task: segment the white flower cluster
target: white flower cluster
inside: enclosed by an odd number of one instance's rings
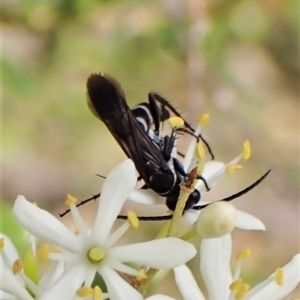
[[[31,234],[29,250],[22,261],[7,235],[0,235],[0,299],[29,300],[35,299],[46,300],[71,300],[88,299],[99,300],[103,299],[120,300],[172,300],[173,298],[163,295],[156,295],[145,298],[149,282],[159,269],[173,269],[176,282],[182,295],[185,300],[268,299],[280,299],[291,292],[300,281],[300,254],[295,255],[289,263],[282,268],[277,269],[270,277],[252,289],[240,279],[241,262],[249,256],[250,250],[242,251],[236,255],[237,263],[236,270],[232,273],[230,268],[231,250],[232,246],[231,231],[236,227],[248,230],[265,230],[263,223],[255,217],[235,209],[231,204],[224,202],[216,202],[199,211],[190,210],[184,213],[184,218],[194,225],[192,232],[197,232],[202,238],[198,249],[192,244],[176,236],[166,236],[142,243],[119,245],[115,244],[129,229],[136,230],[138,226],[138,219],[133,212],[129,212],[127,221],[112,233],[112,227],[124,203],[128,199],[145,203],[157,203],[159,197],[151,191],[135,189],[137,174],[132,160],[125,160],[110,172],[103,186],[95,220],[92,229],[87,229],[76,206],[76,199],[68,194],[67,200],[77,231],[72,233],[63,223],[48,212],[27,201],[24,196],[18,196],[13,207],[14,217]],[[249,148],[246,142],[245,151],[227,165],[221,162],[212,161],[204,163],[202,174],[210,186],[214,186],[222,176],[238,168],[238,161],[249,156]],[[199,288],[191,272],[185,264],[197,254],[201,256],[199,270],[205,283],[208,294],[207,299]],[[185,171],[189,170],[191,165],[196,163],[194,156],[195,141],[192,141],[184,160]],[[104,293],[99,286],[93,284],[95,277],[100,275],[107,289]],[[39,277],[38,266],[43,261],[47,262],[43,275]],[[41,239],[45,243],[37,252],[35,238]],[[200,192],[204,193],[204,185],[202,181],[198,181],[195,186]],[[199,126],[196,135],[201,130]]]

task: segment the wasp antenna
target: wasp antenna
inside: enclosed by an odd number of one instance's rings
[[[177,151],[177,154],[182,157],[184,158],[185,156],[185,154],[181,153],[183,152]]]
[[[193,209],[197,210],[201,210],[211,204],[215,202],[224,201],[228,202],[242,196],[254,188],[262,182],[268,175],[271,171],[271,169],[266,172],[266,173],[253,183],[252,184],[241,191],[230,196],[222,199],[220,200],[214,201],[210,203],[200,206],[194,206]]]
[[[100,192],[99,194],[96,194],[89,198],[82,201],[75,206],[78,207],[79,207],[93,200],[97,200],[100,196]],[[60,217],[63,217],[70,212],[70,209],[68,209],[64,212],[59,214]]]
[[[165,215],[163,216],[138,216],[138,219],[141,221],[161,221],[173,219],[171,218],[174,216],[170,215]],[[124,215],[120,215],[116,218],[119,219],[127,220],[128,218],[128,217]]]
[[[101,178],[106,179],[106,176],[100,175],[101,174],[97,174],[95,175]]]

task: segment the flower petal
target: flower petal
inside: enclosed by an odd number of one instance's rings
[[[151,296],[147,298],[145,299],[147,300],[175,300],[177,299],[164,295],[159,294]]]
[[[19,300],[16,296],[9,294],[0,290],[0,299],[11,300]]]
[[[158,204],[164,204],[165,202],[164,198],[157,195],[154,191],[147,189],[149,190],[143,189],[134,189],[130,195],[129,194],[128,200],[129,200],[140,203],[153,205]]]
[[[201,273],[206,285],[208,292],[210,300],[219,300],[226,299],[226,295],[228,294],[228,277],[230,273],[230,260],[232,248],[231,235],[232,234],[228,234],[219,238],[205,239],[201,240],[200,251],[200,267]],[[219,298],[221,294],[224,298]]]
[[[182,295],[185,300],[205,300],[205,298],[202,293],[197,284],[194,277],[191,272],[189,268],[185,265],[181,265],[181,266],[174,268],[175,280],[180,291]]]
[[[250,214],[237,210],[236,211],[236,218],[235,227],[246,230],[266,230],[265,225],[257,218]]]
[[[143,296],[121,277],[117,272],[110,268],[105,266],[101,266],[98,271],[103,278],[107,287],[108,292],[110,296],[110,299],[119,300],[143,300]]]
[[[204,177],[211,187],[216,184],[216,181],[212,179],[217,174],[223,169],[224,169],[225,164],[223,162],[217,161],[209,161],[205,163],[202,175]],[[204,188],[204,184],[203,181],[200,180],[196,183],[195,188],[199,190],[200,190]]]
[[[209,161],[205,163],[204,166],[202,174],[202,176],[208,180],[209,180],[209,178],[224,168],[225,164],[223,162],[219,161]]]
[[[109,254],[115,259],[121,262],[132,262],[159,269],[170,269],[176,267],[185,263],[189,260],[196,254],[196,250],[194,246],[187,242],[181,240],[177,238],[169,237],[156,240],[140,243],[116,247],[111,249]]]
[[[14,261],[19,258],[18,252],[17,251],[15,247],[9,237],[2,233],[0,233],[0,238],[3,238],[4,240],[4,247],[2,251],[0,253],[0,262],[3,262],[7,267],[11,267]],[[6,260],[7,257],[9,261],[4,261],[2,260]],[[5,255],[2,254],[4,253]]]
[[[60,262],[53,262],[53,263],[47,270],[39,282],[38,287],[39,285],[39,290],[41,290],[41,293],[39,294],[43,294],[46,291],[52,286],[62,277],[64,269],[64,264],[61,260]]]
[[[16,200],[13,208],[13,212],[18,222],[27,230],[32,234],[44,240],[52,243],[57,244],[66,249],[72,252],[80,250],[80,239],[55,217],[46,211],[40,208],[26,200],[24,196],[18,196]]]
[[[79,289],[85,280],[87,270],[87,266],[83,264],[79,264],[72,268],[59,280],[46,292],[40,297],[40,300],[51,300],[56,299],[73,300],[76,294],[77,289]]]
[[[266,299],[279,300],[286,296],[299,284],[300,280],[300,253],[294,256],[290,262],[283,267],[283,285],[281,286],[276,284],[274,280],[274,273],[265,280],[256,286],[247,293],[245,300],[264,300]]]
[[[194,154],[195,148],[197,141],[195,138],[192,138],[189,144],[183,160],[183,167],[185,171],[187,171],[190,165]],[[201,130],[201,125],[198,125],[194,133],[194,135],[198,136]]]
[[[18,298],[17,299],[31,300],[33,299],[22,284],[18,278],[18,276],[13,275],[11,270],[4,266],[5,265],[0,265],[0,290],[7,293],[14,295]]]
[[[97,214],[92,231],[92,235],[98,243],[103,243],[109,234],[110,230],[125,201],[131,193],[136,185],[137,179],[135,167],[131,159],[127,159],[121,163],[111,170],[106,179],[103,185],[100,198]]]
[[[192,209],[185,211],[183,217],[188,223],[193,224],[198,220],[199,214],[202,212],[199,210],[195,210]]]

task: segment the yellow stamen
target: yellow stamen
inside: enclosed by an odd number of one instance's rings
[[[243,151],[242,149],[243,154],[243,158],[244,160],[248,160],[250,158],[251,154],[251,149],[249,140],[246,140],[243,144]]]
[[[209,120],[209,114],[204,114],[202,115],[201,115],[198,121],[198,124],[206,124]]]
[[[93,264],[97,264],[98,263],[104,258],[106,253],[105,252],[101,247],[97,246],[96,246],[92,248],[87,252],[87,257],[89,261]]]
[[[99,286],[95,286],[93,293],[93,298],[91,299],[96,300],[102,300],[102,291],[100,287]]]
[[[139,224],[139,220],[135,213],[132,211],[128,211],[127,214],[128,221],[131,226],[132,227],[136,229],[137,227],[138,229]]]
[[[77,201],[77,199],[71,195],[69,194],[68,193],[67,198],[65,203],[69,206],[76,203]]]
[[[232,291],[236,291],[243,283],[243,280],[240,278],[234,281],[229,285],[229,289]]]
[[[274,280],[276,284],[282,286],[283,284],[284,276],[283,269],[281,268],[277,268],[275,271],[274,276]]]
[[[140,281],[147,278],[147,273],[146,275],[145,269],[141,269],[140,268],[139,273],[136,278],[139,282]]]
[[[174,127],[180,127],[184,125],[184,122],[182,118],[178,117],[171,117],[173,118],[169,118],[168,120],[171,126]]]
[[[4,239],[5,238],[0,238],[0,250],[3,250],[4,246],[5,246]]]
[[[203,146],[202,142],[201,142],[197,143],[197,144],[195,148],[195,155],[198,159],[202,160],[205,156],[205,150]]]
[[[82,298],[87,296],[93,294],[93,289],[91,287],[83,286],[84,287],[79,287],[81,288],[77,289],[76,294],[78,297],[82,297]]]
[[[38,260],[42,261],[47,260],[49,255],[50,250],[50,246],[49,244],[45,244],[38,250],[37,255]]]
[[[22,261],[20,259],[16,259],[18,260],[15,260],[12,266],[12,271],[14,275],[15,275],[19,274],[22,269],[23,265],[22,266]]]
[[[242,284],[237,290],[235,294],[235,298],[236,300],[240,300],[244,298],[247,292],[250,288],[250,285],[246,284]]]
[[[239,251],[236,255],[236,260],[239,260],[248,258],[251,254],[252,250],[250,249],[244,249],[246,250]]]
[[[240,165],[227,165],[225,169],[225,173],[231,174],[238,170],[242,168],[242,166]]]
[[[75,235],[79,235],[80,232],[79,231],[77,228],[75,228],[74,233]]]
[[[32,202],[33,205],[38,206],[37,202]]]

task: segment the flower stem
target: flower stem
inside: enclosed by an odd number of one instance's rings
[[[180,193],[179,197],[171,222],[166,222],[158,234],[156,238],[160,238],[165,236],[167,230],[167,237],[175,237],[178,230],[179,225],[185,206],[187,200],[190,194],[190,193],[194,191],[192,184],[194,180],[197,175],[197,168],[194,168],[189,174],[187,181],[180,185]],[[150,282],[153,277],[158,273],[159,269],[149,268],[146,274],[147,278],[142,281],[140,286],[138,290],[145,297]]]
[[[190,194],[190,193],[194,190],[189,187],[185,186],[185,184],[184,184],[180,186],[180,193],[179,197],[175,210],[168,232],[167,236],[172,237],[176,236],[176,234],[178,230],[179,223],[183,213],[186,202]]]
[[[194,237],[196,234],[197,236],[197,232],[193,229],[189,231],[180,237],[180,239],[185,240],[183,241],[187,241]]]
[[[159,239],[167,236],[168,231],[170,227],[171,221],[172,220],[167,220],[163,225],[155,238],[155,239]]]
[[[193,186],[193,182],[195,179],[197,175],[197,167],[195,167],[195,168],[191,170],[186,181],[180,185],[180,193],[173,216],[168,232],[167,236],[172,237],[176,236],[176,235],[181,218],[184,211],[185,205],[189,196],[194,190]]]

